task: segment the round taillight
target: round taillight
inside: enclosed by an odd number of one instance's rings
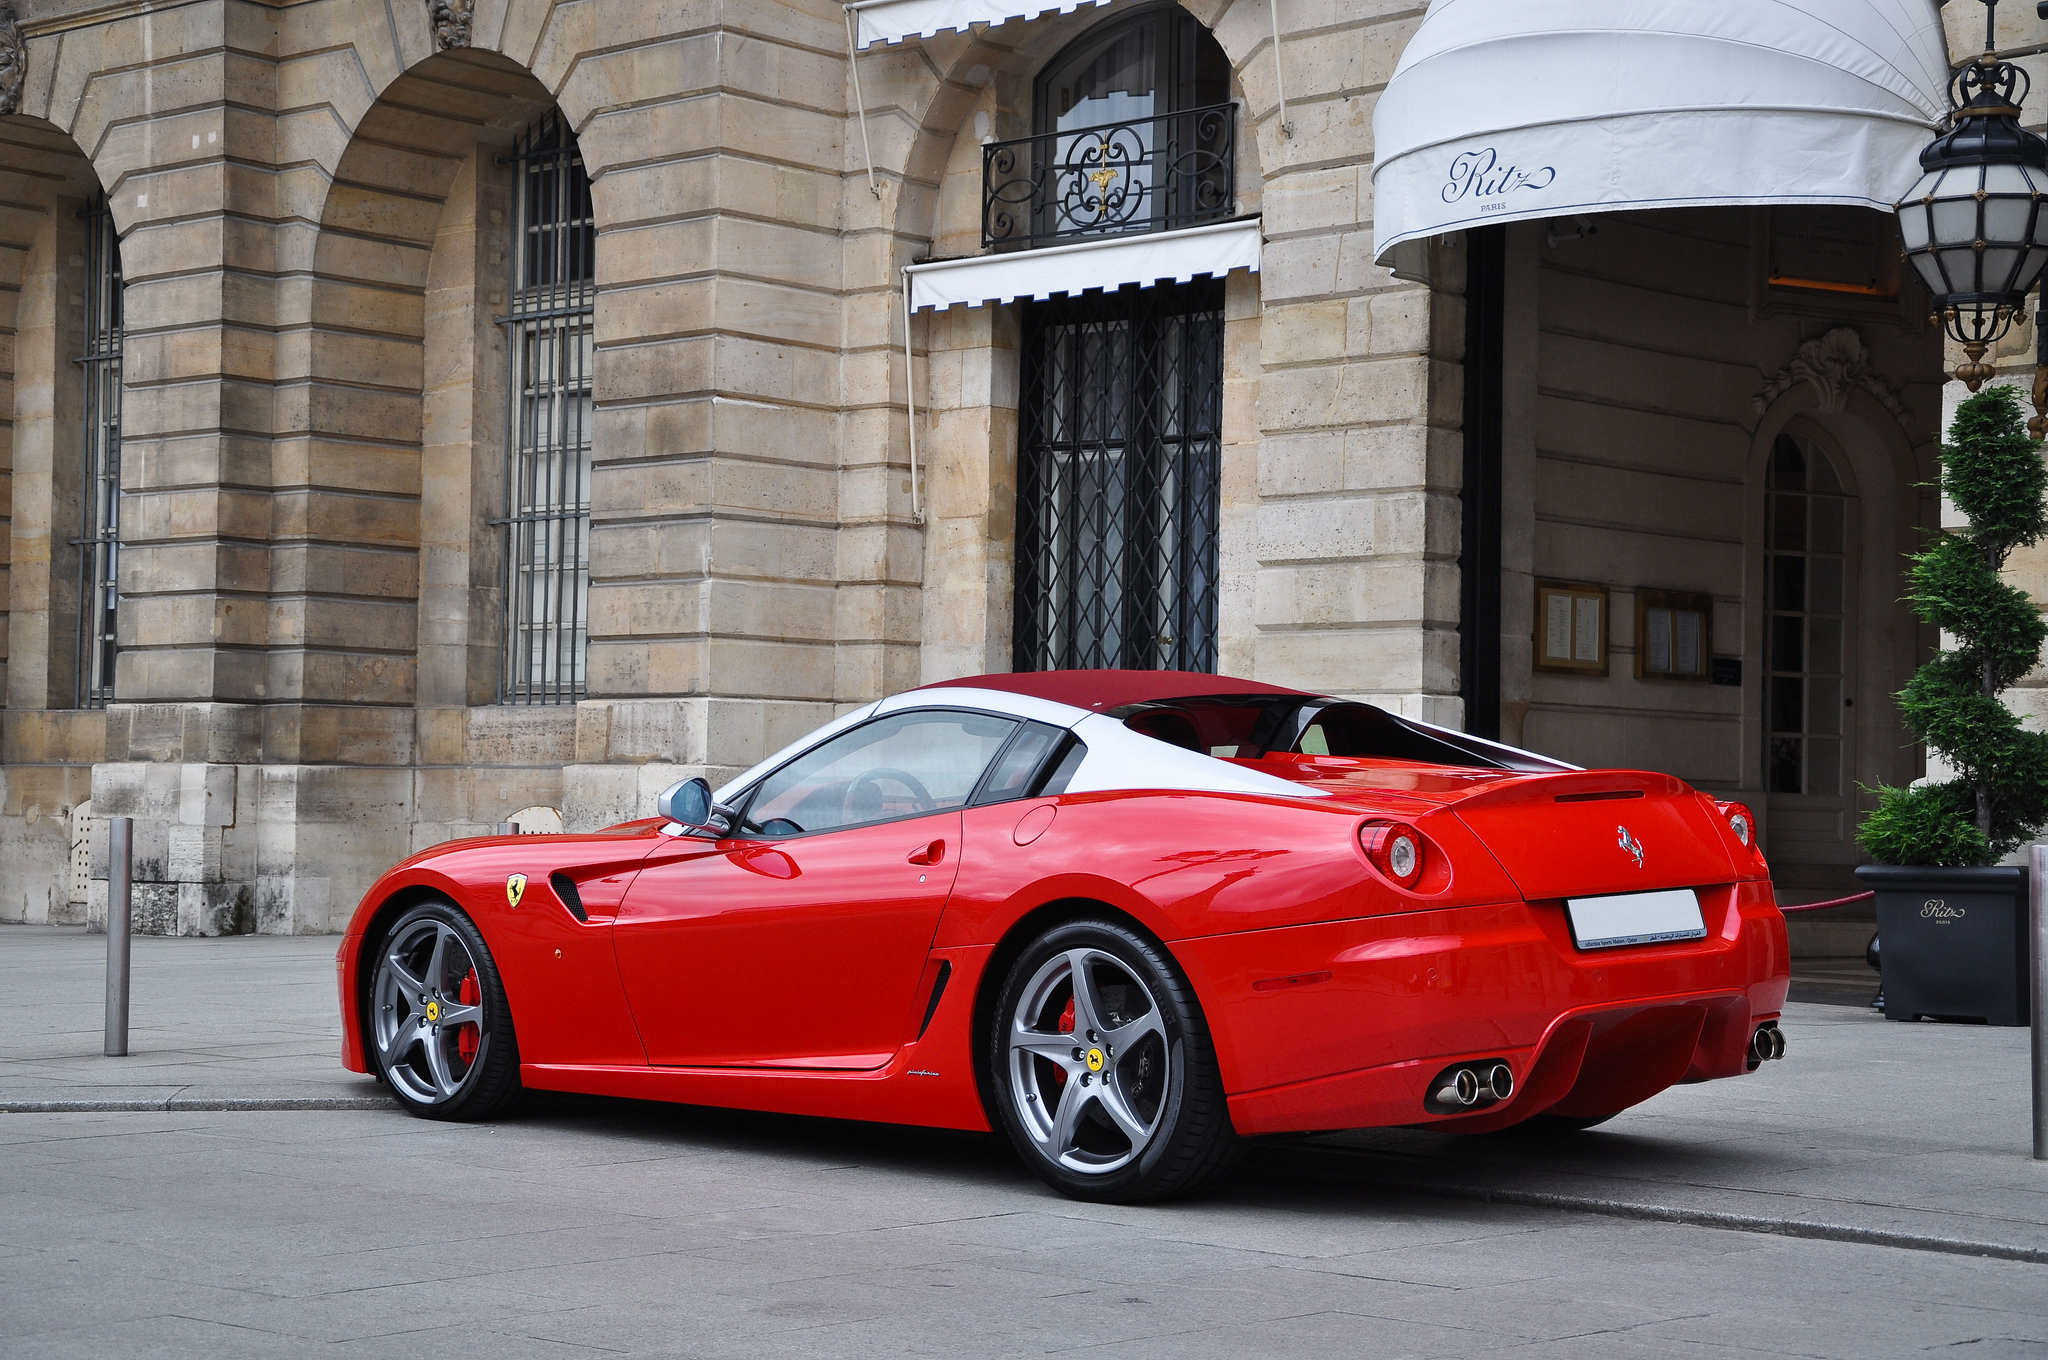
[[[1419,880],[1424,866],[1424,851],[1421,836],[1409,827],[1385,823],[1367,823],[1358,828],[1360,844],[1370,862],[1384,875],[1403,887],[1411,887]]]
[[[1394,876],[1405,880],[1413,877],[1420,868],[1420,850],[1412,837],[1402,833],[1397,833],[1389,838],[1387,854],[1389,867]]]
[[[1726,819],[1730,829],[1741,844],[1753,850],[1756,840],[1756,830],[1754,814],[1744,805],[1737,803],[1718,803],[1717,807]]]

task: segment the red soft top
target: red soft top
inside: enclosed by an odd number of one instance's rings
[[[1087,709],[1112,709],[1135,703],[1214,695],[1262,694],[1302,696],[1306,692],[1243,679],[1196,672],[1098,669],[1078,669],[981,675],[939,682],[921,688],[971,687],[1018,694]]]

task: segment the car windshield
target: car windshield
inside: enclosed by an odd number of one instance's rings
[[[983,771],[1019,724],[1016,720],[980,713],[945,710],[917,710],[872,721],[822,743],[766,777],[747,806],[741,829],[754,834],[789,835],[837,829],[964,806]]]
[[[1260,759],[1272,754],[1405,759],[1439,764],[1483,768],[1521,768],[1520,753],[1408,721],[1371,705],[1319,697],[1280,695],[1225,695],[1181,698],[1131,705],[1110,711],[1130,729],[1175,746],[1220,758]],[[1528,768],[1551,769],[1564,767],[1530,756]]]

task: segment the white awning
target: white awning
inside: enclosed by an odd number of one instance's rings
[[[1106,3],[1110,0],[856,0],[845,7],[855,16],[858,47],[897,42],[912,36],[930,36],[946,30],[966,31],[972,24],[1000,24],[1013,19],[1031,19],[1045,13],[1069,13],[1085,5]]]
[[[1375,109],[1375,256],[1382,259],[1401,241],[1493,222],[1653,207],[1793,203],[1860,204],[1887,211],[1918,175],[1917,156],[1946,110],[1949,67],[1937,0],[1440,0],[1434,0]]]
[[[1026,251],[937,261],[905,267],[911,308],[918,309],[1005,302],[1024,297],[1044,298],[1056,293],[1076,294],[1092,288],[1114,289],[1132,283],[1185,282],[1198,275],[1222,276],[1234,269],[1259,270],[1261,239],[1259,219],[1253,218],[1163,232],[1103,238]]]

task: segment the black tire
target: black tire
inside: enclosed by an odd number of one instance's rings
[[[1211,1039],[1190,983],[1164,949],[1123,924],[1082,919],[1054,927],[1033,941],[1013,963],[998,994],[986,1053],[995,1117],[1024,1161],[1052,1187],[1075,1199],[1124,1204],[1156,1201],[1193,1192],[1236,1164],[1244,1147],[1232,1128]],[[1089,1003],[1078,1005],[1072,978],[1077,958],[1087,971]],[[1121,1056],[1109,1039],[1128,1035]]]
[[[517,1045],[505,991],[486,942],[468,916],[446,900],[432,900],[410,908],[377,937],[370,953],[363,1033],[372,1068],[406,1110],[425,1119],[483,1121],[507,1113],[521,1094]]]

